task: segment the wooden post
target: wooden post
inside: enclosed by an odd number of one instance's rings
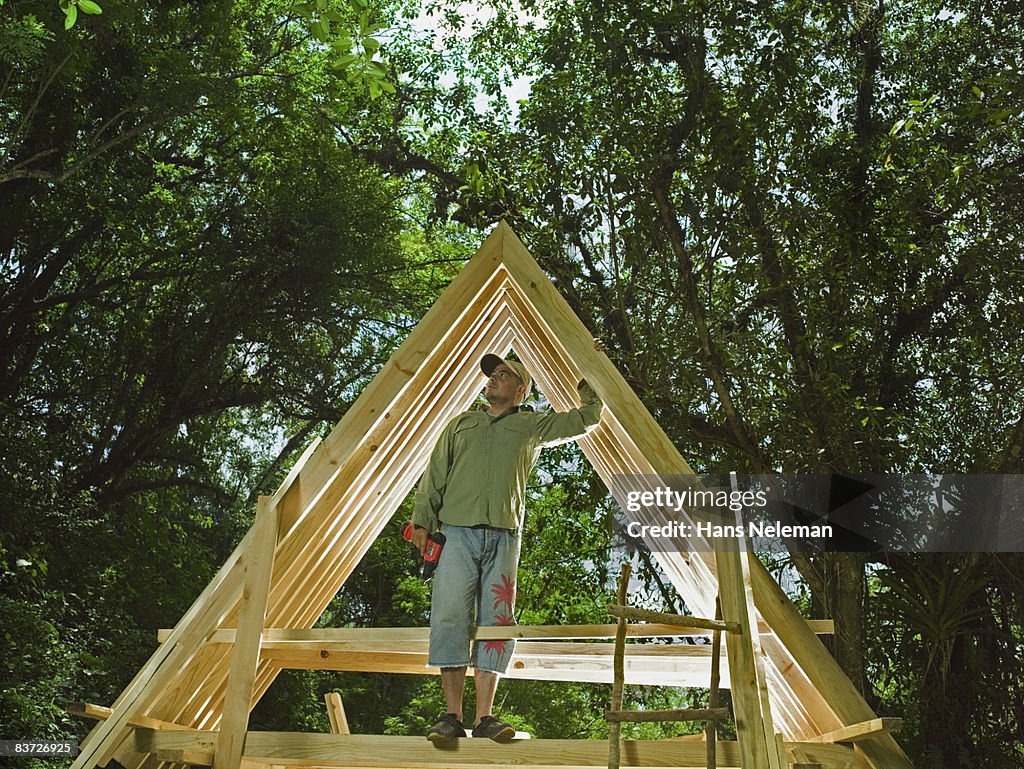
[[[709,708],[714,709],[718,707],[720,674],[721,630],[715,630],[713,634],[711,670],[709,701]],[[709,719],[706,724],[707,754],[707,769],[716,769],[717,720]],[[715,620],[721,619],[721,603],[720,598],[716,598],[716,605]]]
[[[245,572],[238,624],[225,694],[224,709],[215,748],[213,769],[239,769],[245,744],[249,715],[259,658],[269,590],[274,561],[274,552],[278,538],[278,508],[269,506],[270,498],[261,496],[254,526],[258,530],[250,549],[242,555]]]
[[[611,702],[611,711],[621,711],[624,692],[624,656],[627,620],[620,616],[615,641],[615,648],[613,666],[613,684]],[[609,736],[609,769],[619,769],[620,765],[621,743],[621,722],[615,721],[610,723]],[[618,604],[625,607],[631,570],[631,565],[627,561],[622,568],[618,588]]]
[[[328,715],[330,720],[331,730],[332,734],[350,734],[347,718],[340,694],[336,692],[329,692],[325,694],[325,699]]]
[[[744,769],[786,769],[786,763],[780,765],[766,686],[754,611],[746,539],[740,536],[737,542],[716,543],[716,559],[723,619],[740,624],[741,632],[726,635],[733,706],[738,741]]]

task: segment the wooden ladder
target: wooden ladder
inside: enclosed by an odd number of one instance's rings
[[[716,548],[716,568],[719,584],[715,620],[633,608],[626,604],[631,565],[625,564],[620,575],[617,604],[607,606],[609,614],[618,618],[613,665],[613,685],[611,709],[604,714],[610,725],[609,742],[609,769],[621,769],[621,723],[628,722],[706,721],[707,769],[716,769],[717,722],[729,718],[729,708],[718,707],[719,675],[722,634],[726,634],[726,649],[729,660],[730,689],[734,708],[741,765],[746,769],[786,769],[789,765],[781,736],[775,732],[769,701],[753,597],[748,558],[752,557],[741,538],[738,548]],[[622,704],[625,681],[624,658],[628,620],[667,624],[691,631],[713,631],[709,707],[655,711],[623,711]]]
[[[707,769],[715,769],[716,762],[717,721],[727,719],[730,715],[728,707],[718,707],[720,675],[721,632],[736,632],[740,629],[721,620],[721,604],[716,599],[716,618],[711,620],[675,614],[632,608],[627,605],[627,589],[632,569],[628,563],[622,567],[618,589],[618,604],[608,606],[608,613],[618,618],[613,661],[613,684],[611,710],[605,711],[605,720],[610,723],[609,746],[609,769],[620,769],[621,751],[621,723],[627,722],[706,721]],[[713,630],[709,707],[647,711],[622,711],[624,691],[624,658],[627,629],[630,619],[671,625],[690,630]]]

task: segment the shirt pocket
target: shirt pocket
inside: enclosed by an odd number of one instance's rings
[[[517,453],[523,447],[531,443],[533,435],[532,427],[523,419],[507,418],[499,422],[499,440],[503,449]]]
[[[457,424],[452,435],[452,461],[457,456],[467,451],[471,451],[473,447],[474,442],[479,440],[480,430],[479,424],[476,420],[466,419]]]

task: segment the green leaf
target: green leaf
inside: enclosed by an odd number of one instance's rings
[[[330,38],[330,25],[328,21],[324,20],[320,20],[313,23],[311,29],[313,37],[320,42],[327,42]]]
[[[103,14],[102,8],[97,3],[92,0],[79,0],[78,7],[85,13],[95,15]]]
[[[346,54],[339,57],[333,62],[334,66],[340,69],[344,69],[349,67],[354,62],[358,59],[358,56],[351,54]]]
[[[71,5],[64,11],[66,15],[64,26],[65,30],[69,30],[76,23],[77,17],[77,5]]]

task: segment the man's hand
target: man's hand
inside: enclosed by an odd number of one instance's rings
[[[420,552],[422,557],[425,554],[428,542],[428,530],[413,523],[411,538],[412,543]]]
[[[594,349],[599,352],[607,352],[607,348],[603,341],[597,338],[593,338],[593,343]]]

